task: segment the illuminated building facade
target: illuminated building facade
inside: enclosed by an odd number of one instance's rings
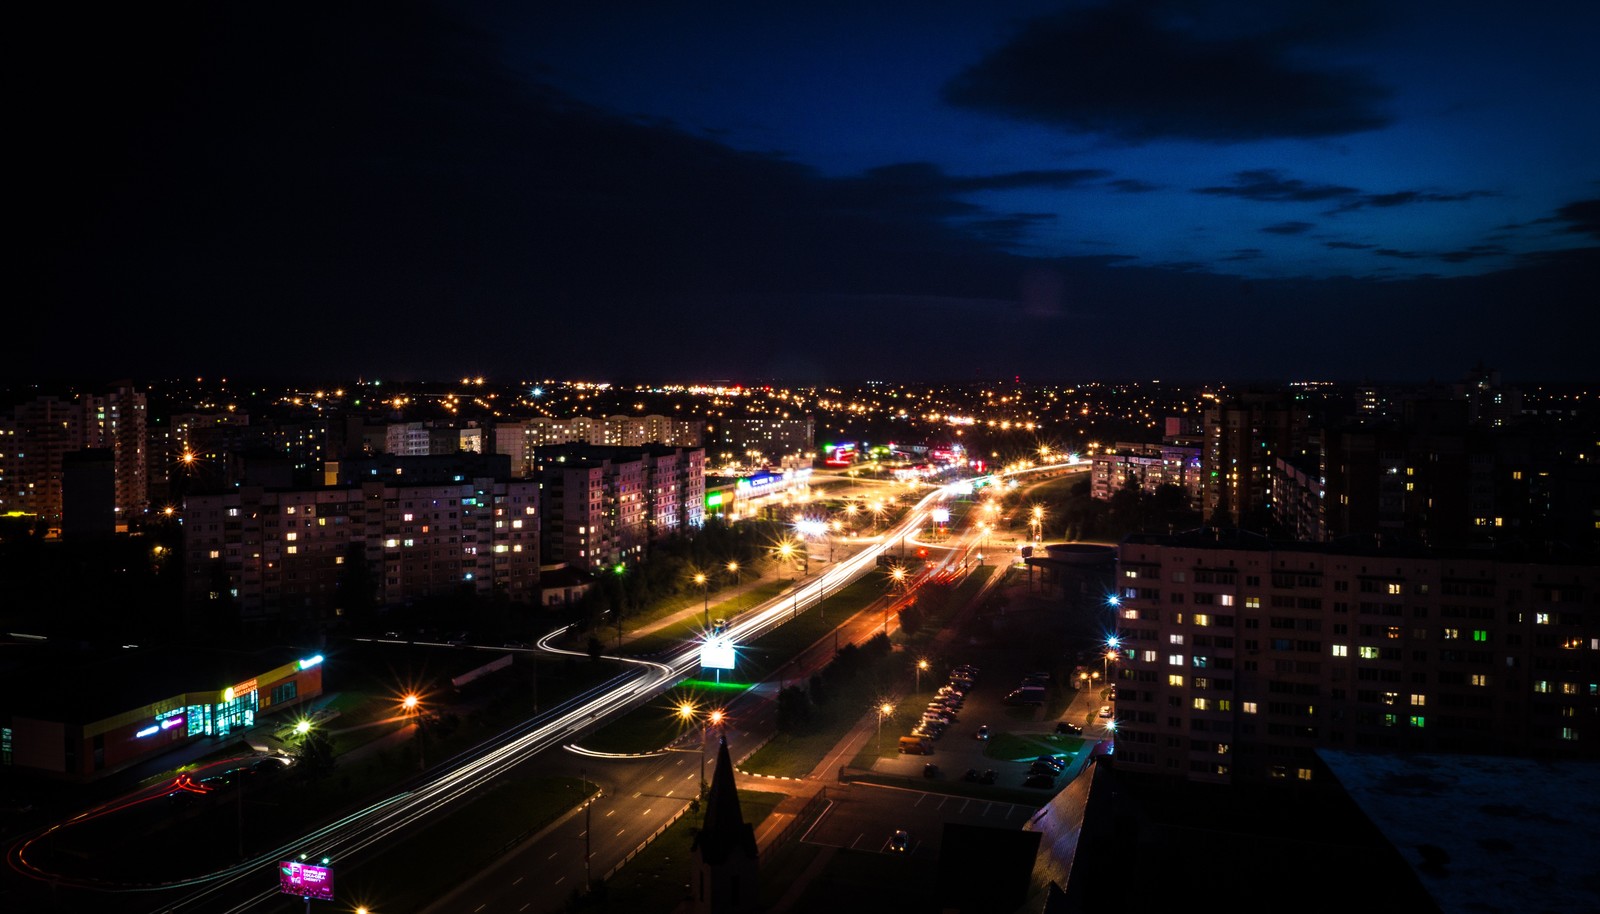
[[[502,593],[515,602],[537,602],[539,538],[538,493],[534,482],[484,477],[446,482],[404,482],[391,478],[354,485],[278,490],[247,486],[225,493],[193,496],[185,500],[184,519],[188,598],[193,606],[233,604],[246,621],[272,618],[323,619],[345,610],[338,587],[353,574],[346,563],[364,559],[370,577],[377,605],[388,605],[449,592],[465,584],[478,594]]]
[[[299,656],[185,651],[174,649],[123,649],[88,657],[56,657],[28,669],[26,652],[33,646],[24,646],[23,663],[7,676],[4,705],[0,707],[0,765],[82,780],[100,777],[198,740],[224,737],[256,725],[259,718],[295,710],[322,693],[322,657],[311,653]]]
[[[565,445],[536,448],[534,470],[539,486],[545,564],[566,563],[576,568],[595,569],[637,562],[651,541],[702,527],[705,514],[704,450],[655,446],[636,448]]]
[[[1131,770],[1199,781],[1315,780],[1314,749],[1325,747],[1362,750],[1499,753],[1553,757],[1600,757],[1600,567],[1511,561],[1468,552],[1457,556],[1303,544],[1280,544],[1232,532],[1200,531],[1172,536],[1135,535],[1122,542],[1118,569],[1117,765]]]

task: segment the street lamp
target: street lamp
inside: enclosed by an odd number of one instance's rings
[[[739,586],[739,573],[740,567],[738,561],[731,561],[727,563],[727,570],[735,576],[735,587]]]
[[[920,658],[916,664],[916,692],[920,694],[920,674],[929,668],[929,661],[925,658]]]
[[[695,583],[701,586],[703,595],[704,625],[706,629],[709,629],[709,614],[707,576],[703,573],[696,573],[694,576]]]
[[[1030,510],[1031,526],[1033,529],[1033,537],[1036,543],[1042,539],[1042,524],[1044,516],[1044,508],[1040,505],[1036,505]]]
[[[883,702],[877,707],[878,716],[877,741],[876,752],[881,758],[882,723],[885,718],[892,715],[894,709],[893,705],[887,702]]]
[[[414,693],[409,693],[403,697],[401,704],[404,711],[413,718],[415,729],[415,739],[417,744],[419,756],[419,770],[426,771],[425,756],[425,738],[419,696]]]

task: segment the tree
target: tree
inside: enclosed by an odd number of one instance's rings
[[[590,659],[594,662],[599,662],[602,657],[604,646],[600,639],[596,635],[591,635],[588,640],[587,648]]]
[[[782,732],[793,732],[801,727],[811,719],[811,702],[804,689],[798,686],[789,686],[782,689],[778,695],[777,728]]]
[[[921,629],[923,621],[923,611],[916,602],[912,602],[902,608],[899,614],[900,627],[909,635],[914,635]]]
[[[826,703],[828,697],[823,676],[819,673],[811,676],[809,680],[809,696],[813,705],[820,706]]]
[[[331,738],[319,730],[313,728],[301,736],[292,754],[295,760],[295,768],[297,775],[303,779],[312,780],[323,778],[333,770],[336,764],[336,757]]]

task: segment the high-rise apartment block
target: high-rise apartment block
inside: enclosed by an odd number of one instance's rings
[[[1226,519],[1235,526],[1255,512],[1271,509],[1271,476],[1275,458],[1297,454],[1303,447],[1309,418],[1294,396],[1288,393],[1247,392],[1225,399],[1204,410],[1203,495],[1202,511],[1207,519]]]
[[[637,562],[649,544],[657,539],[699,528],[704,522],[705,477],[703,449],[659,446],[638,448],[602,447],[574,444],[536,448],[533,473],[539,484],[545,562],[590,569]]]
[[[1472,553],[1458,554],[1277,543],[1231,532],[1201,531],[1177,535],[1136,535],[1122,542],[1118,569],[1117,764],[1131,770],[1201,781],[1314,780],[1316,748],[1509,753],[1550,757],[1600,757],[1600,569],[1593,565],[1529,562]]]
[[[65,455],[89,448],[109,451],[114,471],[114,512],[119,529],[146,513],[148,506],[146,396],[125,384],[103,394],[80,396],[71,400],[53,396],[41,396],[16,406],[9,420],[0,419],[0,505],[0,512],[16,511],[36,515],[52,530],[59,531],[63,523],[62,471]]]
[[[1107,499],[1128,484],[1147,492],[1153,492],[1162,485],[1171,485],[1182,489],[1197,506],[1200,501],[1202,479],[1201,448],[1171,445],[1118,442],[1110,449],[1092,456],[1091,493],[1097,499]]]
[[[538,589],[539,520],[537,483],[485,477],[460,481],[407,483],[389,479],[356,485],[276,490],[245,486],[224,493],[190,496],[183,505],[188,598],[199,607],[232,600],[244,620],[327,618],[346,608],[352,597],[338,592],[342,581],[370,581],[377,605],[392,604],[448,593],[464,586],[479,594],[503,593],[515,602],[537,602]],[[346,563],[365,560],[365,573],[355,573]]]

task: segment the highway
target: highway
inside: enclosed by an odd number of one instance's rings
[[[698,645],[687,645],[660,661],[616,656],[630,671],[567,701],[512,730],[432,770],[427,781],[230,868],[174,886],[188,891],[153,910],[167,914],[256,911],[284,901],[271,874],[279,861],[302,854],[348,861],[390,840],[539,753],[570,742],[608,716],[619,713],[662,692],[698,669]],[[594,856],[589,861],[592,874],[604,874],[660,822],[665,822],[681,810],[698,779],[698,759],[690,772],[686,753],[612,767],[617,783],[607,793],[647,801],[638,815],[602,805],[588,811],[609,820],[588,836]],[[732,620],[729,629],[735,643],[749,643],[815,604],[819,594],[840,588],[875,568],[878,555],[896,540],[910,536],[927,524],[933,506],[956,493],[957,486],[931,488],[878,543],[837,562],[795,592],[780,595]],[[551,842],[550,868],[540,875],[538,897],[556,902],[549,893],[578,879],[559,839]],[[569,654],[550,645],[565,629],[548,634],[539,645],[541,649]],[[536,910],[532,907],[509,907],[502,910]]]

